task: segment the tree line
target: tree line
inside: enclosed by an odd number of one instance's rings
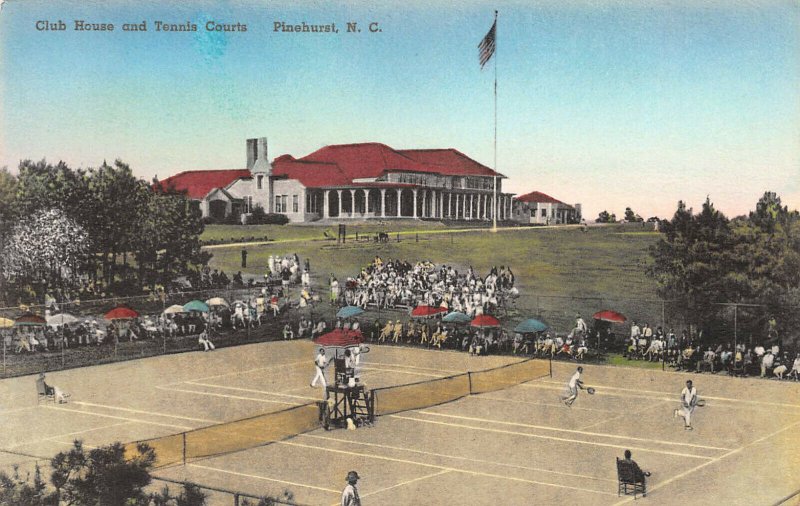
[[[756,326],[776,334],[770,337],[798,337],[793,334],[800,323],[800,213],[783,205],[775,192],[766,192],[750,214],[729,219],[707,198],[698,214],[681,201],[672,219],[660,223],[661,238],[650,249],[652,264],[647,267],[647,274],[657,281],[660,297],[678,302],[687,322],[706,332],[713,332],[720,319],[720,307],[714,303],[729,302],[749,305]],[[748,331],[759,332],[759,328],[752,328]]]
[[[0,270],[4,283],[3,295],[7,302],[31,302],[31,297],[40,301],[44,293],[58,291],[92,296],[140,293],[144,287],[165,286],[177,277],[198,269],[208,262],[210,254],[202,251],[199,237],[203,230],[200,208],[182,193],[154,185],[134,176],[129,166],[120,160],[88,169],[73,169],[63,162],[53,165],[44,160],[36,162],[26,160],[21,162],[16,177],[6,169],[0,170]]]

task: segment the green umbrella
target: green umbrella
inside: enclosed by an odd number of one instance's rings
[[[520,333],[532,333],[541,332],[546,330],[550,327],[548,325],[538,320],[531,318],[524,321],[517,325],[514,331]]]
[[[186,312],[190,312],[194,311],[201,312],[210,312],[209,306],[205,302],[198,300],[193,300],[184,305],[183,308]]]

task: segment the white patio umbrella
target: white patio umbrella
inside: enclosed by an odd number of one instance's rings
[[[79,321],[76,317],[67,313],[59,313],[61,314],[51,315],[46,317],[47,325],[54,328],[58,326],[70,325]]]
[[[185,312],[182,305],[177,305],[177,304],[169,307],[164,310],[164,314],[172,314],[181,313]]]

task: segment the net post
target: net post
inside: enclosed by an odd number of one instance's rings
[[[468,378],[469,390],[469,394],[471,395],[473,394],[472,377],[472,373],[473,372],[469,371],[467,373]]]
[[[237,493],[235,493],[234,496],[234,506],[240,506],[240,495]]]
[[[553,376],[552,361],[552,356],[548,359],[549,363],[549,375],[552,379]]]
[[[186,455],[187,451],[186,444],[186,432],[182,432],[182,454],[183,464],[185,467],[186,463]]]

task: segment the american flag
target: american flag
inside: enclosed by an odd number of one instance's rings
[[[491,59],[495,51],[496,33],[496,19],[491,28],[478,46],[479,50],[479,60],[481,68]]]

